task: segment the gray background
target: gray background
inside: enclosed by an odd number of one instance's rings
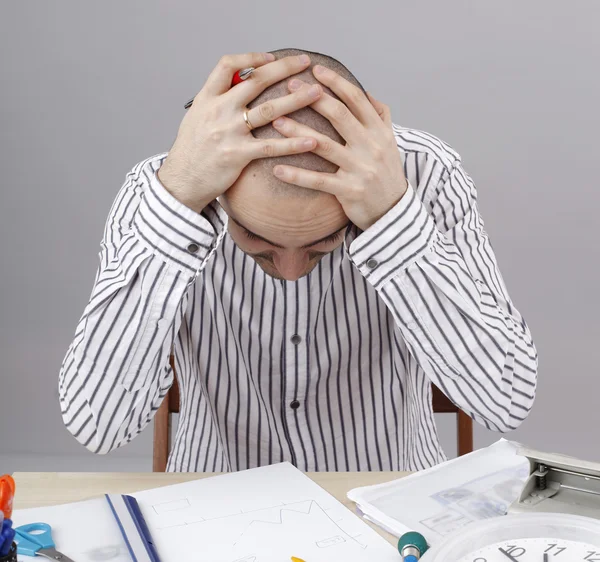
[[[506,436],[538,448],[600,461],[597,433],[598,423],[599,364],[597,215],[599,206],[598,173],[600,2],[555,0],[478,2],[350,1],[290,2],[114,1],[3,2],[0,18],[0,156],[2,195],[0,214],[1,273],[0,278],[0,471],[25,470],[151,470],[151,428],[125,448],[107,456],[94,456],[75,442],[62,425],[57,398],[57,373],[92,288],[104,220],[127,171],[139,160],[170,148],[183,113],[182,104],[197,91],[222,53],[297,47],[327,53],[343,61],[375,96],[391,106],[394,122],[434,133],[457,149],[478,186],[482,213],[513,300],[529,322],[540,354],[540,383],[535,409],[520,430]],[[437,418],[449,456],[454,454],[454,420],[448,415]],[[500,437],[477,426],[476,447],[485,446]]]

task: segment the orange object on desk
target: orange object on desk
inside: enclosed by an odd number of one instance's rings
[[[4,518],[7,519],[11,517],[12,513],[14,496],[16,487],[14,479],[9,475],[0,476],[0,509],[4,514]]]

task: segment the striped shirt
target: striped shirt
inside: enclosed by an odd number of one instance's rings
[[[478,210],[475,187],[454,149],[430,134],[393,125],[409,188],[401,200],[365,232],[350,225],[343,244],[320,261],[310,274],[296,281],[274,280],[237,246],[227,232],[227,216],[216,200],[199,215],[169,195],[155,175],[167,154],[158,154],[134,166],[112,205],[101,244],[99,265],[92,292],[60,370],[59,391],[63,420],[74,437],[92,452],[104,454],[129,442],[149,424],[174,380],[169,358],[173,352],[181,399],[179,422],[168,464],[168,471],[228,471],[287,461],[306,471],[417,470],[445,461],[433,420],[431,382],[463,410],[488,429],[503,432],[516,428],[527,416],[534,400],[537,376],[537,354],[527,325],[509,297]]]

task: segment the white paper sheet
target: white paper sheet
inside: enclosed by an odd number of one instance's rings
[[[162,562],[288,562],[292,555],[311,562],[330,562],[337,559],[346,562],[398,562],[398,551],[332,496],[289,463],[275,465],[134,493],[156,545]],[[78,562],[130,562],[127,549],[104,498],[68,505],[14,511],[13,517],[15,526],[39,520],[52,525],[57,549]],[[20,555],[19,561],[33,560]]]
[[[509,505],[516,499],[529,473],[529,464],[526,458],[517,454],[518,444],[502,439],[491,446],[395,481],[380,485],[355,489],[348,493],[348,498],[357,503],[358,510],[368,519],[397,536],[409,531],[421,532],[430,545],[474,521],[505,515]]]
[[[398,562],[398,551],[328,493],[289,463],[275,465],[142,492],[135,494],[162,558],[165,562],[186,560],[203,562],[288,562],[292,555],[311,562],[330,562],[335,559],[350,562]]]
[[[131,562],[131,558],[126,544],[120,532],[118,525],[111,512],[107,502],[104,498],[97,498],[92,500],[56,506],[17,510],[13,512],[12,519],[15,527],[28,523],[41,522],[48,523],[52,528],[52,535],[58,550],[76,562]],[[32,561],[40,562],[44,558],[18,555],[19,562]]]

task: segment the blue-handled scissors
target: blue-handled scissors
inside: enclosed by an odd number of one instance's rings
[[[37,523],[25,524],[15,529],[15,541],[17,544],[17,553],[29,556],[43,556],[52,560],[63,562],[74,562],[73,560],[55,549],[55,544],[52,538],[51,526],[45,523]]]

